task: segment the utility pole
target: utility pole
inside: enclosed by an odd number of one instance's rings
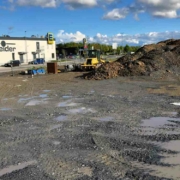
[[[125,33],[121,33],[122,35],[122,55],[124,52],[123,53],[124,50],[124,46],[123,48],[124,43],[123,34]]]

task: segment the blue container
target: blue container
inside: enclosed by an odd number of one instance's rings
[[[38,69],[37,72],[37,74],[42,74],[42,73],[41,69]]]
[[[45,74],[45,70],[42,68],[41,68],[37,70],[37,74]]]
[[[45,69],[41,69],[43,75],[44,73],[45,75]]]
[[[37,71],[36,70],[32,70],[32,74],[35,75],[37,74]]]
[[[44,64],[45,61],[44,58],[40,58],[36,59],[37,64]]]

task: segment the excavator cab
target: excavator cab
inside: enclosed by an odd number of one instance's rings
[[[96,68],[102,63],[104,62],[100,59],[101,52],[99,51],[101,50],[88,50],[86,53],[87,56],[85,57],[87,57],[85,61],[81,66],[83,70],[91,70]]]

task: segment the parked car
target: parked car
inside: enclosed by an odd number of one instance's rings
[[[9,61],[9,62],[4,64],[4,67],[9,67],[14,66],[12,67],[16,66],[20,66],[21,62],[20,64],[20,60],[13,60]]]

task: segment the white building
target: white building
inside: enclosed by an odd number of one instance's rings
[[[20,60],[20,62],[26,64],[31,61],[32,61],[37,58],[44,58],[46,62],[51,60],[55,60],[56,58],[56,45],[54,37],[50,44],[48,39],[43,37],[42,38],[32,37],[11,37],[3,36],[1,37],[0,38],[0,65],[2,65],[5,63],[6,63],[11,60]]]

